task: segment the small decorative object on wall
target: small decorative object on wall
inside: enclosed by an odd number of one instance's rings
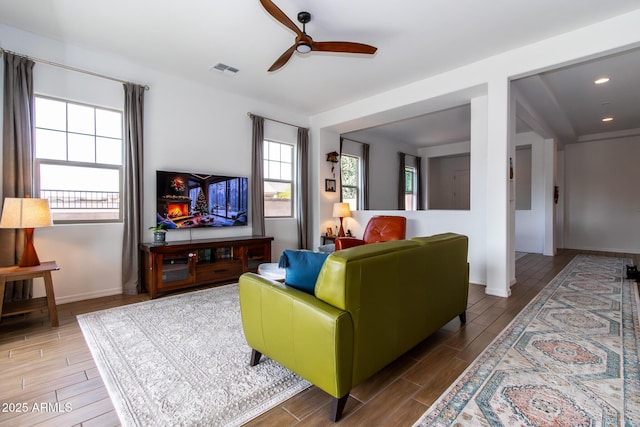
[[[325,191],[328,192],[335,192],[336,190],[336,180],[334,179],[325,179]]]
[[[334,151],[333,152],[327,153],[327,161],[331,162],[332,163],[337,163],[338,161],[339,152]]]
[[[327,161],[332,163],[331,171],[332,175],[335,179],[335,165],[338,161],[339,153],[335,151],[328,153],[327,154]]]
[[[511,179],[512,180],[514,176],[513,167],[513,162],[511,156],[509,159],[509,179]]]
[[[554,186],[554,203],[557,204],[558,204],[559,196],[559,188],[558,186]]]

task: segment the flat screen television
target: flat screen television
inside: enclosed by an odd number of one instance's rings
[[[212,227],[246,226],[248,217],[248,179],[244,177],[238,177],[185,172],[179,172],[157,171],[156,176],[157,201],[156,220],[157,225],[164,224],[168,230],[174,229]]]

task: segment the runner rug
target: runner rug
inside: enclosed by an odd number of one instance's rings
[[[414,425],[419,426],[589,426],[640,426],[640,393],[638,295],[636,281],[625,280],[625,265],[631,262],[625,259],[579,255],[570,262],[564,270],[549,283]]]
[[[80,326],[123,426],[226,426],[241,425],[310,386],[306,381],[269,359],[264,358],[256,367],[249,367],[251,350],[247,344],[242,330],[239,306],[238,285],[234,284],[154,300],[77,316]]]

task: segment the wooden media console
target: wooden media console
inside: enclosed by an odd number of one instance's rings
[[[253,236],[207,239],[169,242],[163,244],[145,243],[139,244],[142,255],[142,280],[152,300],[160,293],[214,283],[236,281],[240,275],[246,272],[257,272],[258,264],[271,262],[271,243],[274,237]]]

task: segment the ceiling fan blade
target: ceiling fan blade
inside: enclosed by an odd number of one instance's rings
[[[267,12],[271,15],[277,20],[284,25],[293,31],[298,35],[302,35],[302,32],[295,23],[270,0],[260,0],[260,2]]]
[[[295,44],[292,46],[279,57],[268,70],[270,72],[275,71],[279,69],[287,63],[295,51],[296,50],[296,46]]]
[[[312,46],[312,50],[316,51],[335,52],[355,53],[368,54],[372,54],[378,51],[376,47],[365,44],[352,42],[336,41],[330,42],[313,42]]]

